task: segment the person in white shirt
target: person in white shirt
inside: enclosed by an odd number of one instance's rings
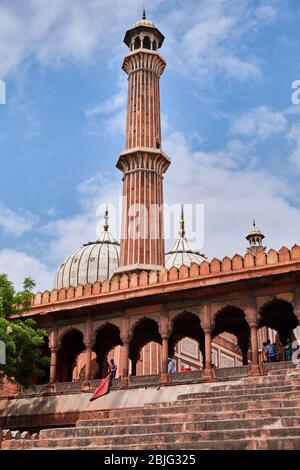
[[[173,360],[170,356],[168,359],[168,373],[172,373],[176,372],[176,368],[174,358]]]

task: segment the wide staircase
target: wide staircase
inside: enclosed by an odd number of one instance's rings
[[[180,395],[175,402],[148,404],[143,407],[103,410],[101,419],[81,420],[77,422],[76,427],[41,430],[38,439],[11,440],[2,442],[2,449],[100,449],[115,450],[119,449],[146,450],[197,450],[214,449],[237,450],[246,449],[250,450],[261,449],[300,449],[300,369],[273,370],[264,376],[247,377],[234,384],[211,384],[209,392]]]

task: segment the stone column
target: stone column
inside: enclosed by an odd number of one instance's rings
[[[258,366],[259,361],[258,360],[258,344],[257,331],[257,327],[256,323],[251,325],[250,324],[251,332],[251,339],[252,359],[252,365],[254,366]]]
[[[57,349],[56,347],[52,347],[51,350],[50,369],[50,384],[53,385],[56,381],[56,376],[57,358]]]
[[[169,336],[167,335],[162,335],[162,374],[167,374],[168,372],[168,340]]]
[[[120,334],[123,345],[121,352],[120,359],[120,375],[121,383],[126,386],[128,384],[129,376],[129,348],[131,337],[129,319],[125,311],[124,310],[122,321],[121,334]]]
[[[49,347],[51,351],[50,366],[50,384],[52,385],[56,382],[57,360],[58,344],[58,340],[57,327],[55,322],[53,322],[50,329],[49,340]]]
[[[212,334],[211,328],[206,328],[204,329],[205,337],[205,363],[204,376],[208,377],[212,377],[212,349],[211,342],[212,344],[211,332]]]
[[[254,297],[248,297],[246,305],[246,319],[248,324],[250,328],[250,335],[251,345],[252,357],[251,374],[255,375],[260,374],[259,362],[258,357],[258,337],[257,339],[258,322],[259,318],[258,317],[257,310],[256,301]]]
[[[91,365],[92,359],[93,333],[92,328],[93,330],[93,325],[92,320],[90,316],[87,317],[85,328],[85,335],[84,342],[86,349],[86,357],[85,378],[85,382],[89,382],[91,379]]]
[[[128,336],[122,338],[123,346],[121,358],[122,359],[121,368],[121,377],[124,378],[128,378],[129,366],[129,338]]]
[[[205,367],[203,373],[204,376],[208,378],[213,378],[212,367],[212,336],[213,324],[211,310],[211,305],[208,303],[203,303],[201,307],[201,312],[200,317],[201,325],[205,335]]]
[[[163,305],[160,312],[159,327],[160,334],[162,339],[162,368],[161,372],[160,381],[162,384],[168,382],[169,379],[168,374],[168,351],[170,331],[169,330],[169,317],[168,312]]]
[[[90,381],[91,379],[91,371],[92,353],[92,344],[90,343],[85,343],[86,349],[86,360],[85,377],[85,381]]]

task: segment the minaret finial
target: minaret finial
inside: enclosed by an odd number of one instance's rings
[[[108,213],[108,206],[106,206],[106,208],[104,216],[104,231],[108,231],[109,226],[108,221],[109,218]]]
[[[146,17],[146,14],[144,6],[143,9],[143,17],[142,17],[145,21]]]
[[[185,206],[181,205],[181,215],[179,223],[180,228],[179,233],[178,231],[180,237],[183,238],[185,237],[185,233],[184,218],[184,207]]]
[[[253,227],[255,227],[256,226],[255,221],[253,218]]]

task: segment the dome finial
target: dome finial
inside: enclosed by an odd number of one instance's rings
[[[143,15],[142,19],[146,20],[144,19],[146,19],[146,14],[144,6],[143,7]]]
[[[183,238],[185,237],[185,233],[184,218],[184,207],[185,206],[181,205],[181,216],[179,222],[179,226],[180,228],[179,233],[178,231],[180,237]]]
[[[108,231],[109,226],[108,221],[109,218],[108,213],[108,206],[106,206],[106,208],[104,216],[104,231]]]
[[[253,227],[255,227],[256,226],[255,221],[255,219],[253,219]]]

